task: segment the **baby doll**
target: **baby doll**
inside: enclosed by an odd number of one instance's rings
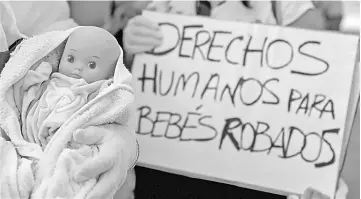
[[[137,156],[134,129],[127,124],[133,114],[134,92],[129,84],[132,77],[123,64],[122,59],[122,50],[110,33],[102,29],[94,27],[78,27],[64,31],[55,31],[32,37],[21,42],[13,52],[2,73],[0,86],[2,103],[0,109],[2,119],[1,126],[11,142],[8,146],[7,151],[0,151],[7,154],[5,168],[13,168],[9,174],[0,175],[1,184],[9,188],[10,192],[5,191],[5,199],[12,195],[16,198],[86,198],[98,195],[113,196],[127,176],[128,170],[132,168]],[[53,133],[54,137],[48,142]]]
[[[44,148],[52,136],[68,118],[98,94],[103,84],[106,84],[107,80],[113,76],[117,60],[121,54],[120,49],[115,38],[108,32],[100,28],[88,26],[89,27],[81,27],[75,30],[69,37],[67,41],[61,57],[57,57],[61,53],[53,53],[46,57],[46,61],[43,60],[37,68],[38,71],[42,71],[51,77],[45,85],[39,100],[32,106],[28,114],[22,114],[22,131],[24,138],[41,145]],[[52,73],[54,66],[57,68],[57,62],[53,60],[60,60],[57,72]],[[62,51],[61,46],[58,51]]]

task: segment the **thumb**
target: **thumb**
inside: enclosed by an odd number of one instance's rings
[[[98,144],[103,138],[104,134],[102,133],[101,132],[98,127],[92,126],[91,126],[84,129],[80,129],[75,131],[73,134],[73,139],[76,143],[88,145]]]

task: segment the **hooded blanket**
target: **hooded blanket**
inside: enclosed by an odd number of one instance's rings
[[[0,198],[85,198],[97,181],[93,179],[80,183],[74,181],[72,172],[76,166],[84,162],[87,158],[91,158],[94,151],[94,146],[84,146],[76,148],[71,148],[72,136],[76,130],[92,126],[110,123],[126,124],[129,119],[134,99],[134,94],[130,85],[131,75],[123,64],[122,52],[118,59],[113,79],[102,83],[102,88],[95,97],[66,119],[47,144],[43,150],[38,144],[28,138],[29,135],[23,136],[22,116],[33,116],[30,110],[39,100],[44,86],[49,81],[50,75],[44,75],[44,70],[41,70],[41,60],[59,47],[77,27],[66,31],[56,31],[47,33],[27,39],[18,46],[7,63],[0,76],[0,127],[9,138],[9,142],[0,137]],[[118,184],[122,184],[126,177],[127,164],[123,175],[118,177]],[[50,72],[56,72],[57,68],[51,67]],[[33,78],[26,78],[29,73],[33,73]],[[119,187],[113,187],[115,193]]]

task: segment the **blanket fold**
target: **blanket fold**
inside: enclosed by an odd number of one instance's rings
[[[130,85],[131,75],[124,65],[122,55],[118,59],[113,80],[107,80],[98,85],[79,89],[83,84],[78,84],[73,89],[80,93],[85,92],[94,92],[94,88],[101,88],[96,96],[74,113],[70,115],[58,115],[48,120],[38,120],[43,110],[32,108],[41,106],[40,97],[45,91],[51,76],[57,69],[46,64],[42,59],[61,45],[76,28],[65,31],[54,31],[27,39],[20,44],[14,52],[3,70],[0,79],[0,126],[11,140],[6,141],[0,137],[0,198],[87,198],[87,193],[98,183],[95,178],[82,183],[74,182],[72,173],[77,166],[83,163],[88,159],[93,157],[96,152],[94,146],[84,146],[80,148],[70,148],[73,134],[77,130],[92,126],[112,123],[127,124],[130,116],[134,99],[133,89]],[[51,139],[46,143],[44,151],[40,146],[45,135],[51,135]],[[53,123],[55,117],[62,117],[64,124],[58,125]],[[119,176],[119,181],[125,181],[128,164],[124,171],[124,176]]]

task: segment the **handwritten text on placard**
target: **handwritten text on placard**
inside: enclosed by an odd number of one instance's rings
[[[353,55],[344,53],[348,47],[341,47],[327,53],[338,41],[331,37],[327,39],[320,34],[310,33],[300,30],[281,30],[274,27],[227,23],[202,19],[192,20],[179,19],[172,15],[166,20],[158,18],[160,26],[165,36],[162,45],[137,58],[134,64],[134,77],[139,104],[137,111],[137,126],[136,131],[146,151],[140,161],[150,164],[196,174],[269,188],[279,190],[302,193],[306,185],[324,190],[332,196],[335,187],[345,119],[347,110],[349,91],[353,69]],[[289,179],[282,182],[273,183],[268,181],[278,176],[284,176]],[[312,179],[294,173],[295,169],[316,177]],[[267,175],[262,177],[256,175],[263,164],[268,168],[262,168]],[[341,61],[334,55],[339,55],[352,61]],[[156,151],[156,155],[150,158],[151,150]],[[317,182],[316,178],[323,178],[322,183]],[[341,62],[348,67],[340,68]],[[335,77],[345,80],[336,82]],[[183,158],[174,160],[173,156]],[[245,160],[250,166],[244,166]],[[245,177],[252,172],[253,176]],[[186,162],[192,162],[193,166]]]

